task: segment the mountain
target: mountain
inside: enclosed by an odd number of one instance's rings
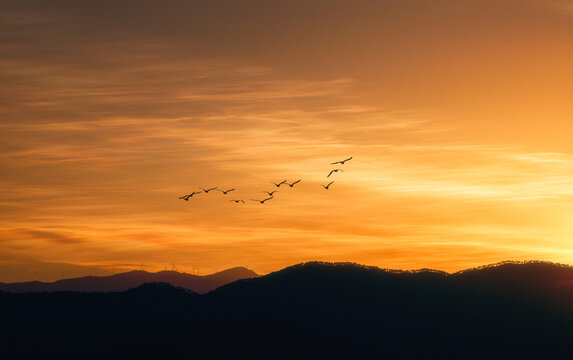
[[[0,293],[0,309],[4,309],[2,322],[6,332],[0,340],[0,349],[11,358],[31,358],[136,359],[209,357],[214,358],[263,358],[267,359],[318,358],[441,359],[540,359],[573,358],[573,268],[552,263],[504,263],[450,274],[434,270],[396,271],[345,263],[313,263],[298,264],[264,276],[232,282],[203,295],[164,283],[147,284],[124,292],[101,293],[69,292],[37,293]]]
[[[85,292],[104,292],[123,291],[140,286],[145,283],[158,282],[168,283],[174,286],[190,290],[197,293],[206,293],[223,285],[242,279],[258,277],[259,275],[252,271],[243,267],[236,267],[209,275],[201,276],[173,271],[163,271],[155,273],[151,273],[144,271],[134,271],[99,277],[93,276],[69,279],[65,279],[53,282],[38,282],[38,281],[14,283],[0,283],[0,291],[21,293],[26,292],[82,291]]]

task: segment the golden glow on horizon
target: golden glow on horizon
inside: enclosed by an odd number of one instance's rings
[[[419,0],[409,4],[340,2],[326,14],[302,13],[305,4],[277,5],[280,11],[247,2],[224,9],[207,6],[187,20],[194,3],[158,9],[151,2],[137,9],[138,16],[125,25],[122,16],[135,10],[127,3],[90,6],[69,2],[57,12],[39,4],[3,4],[0,73],[4,84],[0,106],[0,263],[58,262],[108,269],[126,264],[146,264],[150,270],[161,270],[175,262],[182,272],[200,268],[205,273],[241,265],[263,274],[304,260],[349,261],[389,268],[412,269],[424,267],[452,271],[504,260],[545,260],[573,264],[573,146],[569,136],[573,130],[573,70],[573,17],[566,9],[571,4],[513,0],[502,6],[493,0],[456,5],[438,0],[435,11]],[[273,188],[271,181],[304,179],[293,189],[282,187],[274,199],[263,206],[253,202],[236,206],[229,198],[252,199]],[[201,186],[237,187],[236,192],[202,194],[185,202],[176,198]],[[331,162],[353,156],[328,192],[323,189]],[[246,19],[223,19],[239,7]],[[95,18],[89,6],[105,10],[109,17]],[[265,30],[253,35],[249,22]],[[11,279],[0,271],[0,282]]]

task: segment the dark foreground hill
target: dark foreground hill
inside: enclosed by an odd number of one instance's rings
[[[164,271],[153,273],[142,271],[133,271],[107,276],[92,276],[69,279],[65,279],[53,282],[41,282],[37,281],[14,283],[0,283],[0,291],[23,293],[28,292],[80,291],[87,292],[109,292],[124,291],[151,282],[165,282],[177,287],[181,287],[199,293],[206,293],[221,286],[235,281],[241,279],[258,277],[259,275],[252,271],[243,267],[237,267],[212,274],[203,276],[195,275],[173,271]]]
[[[1,339],[1,349],[12,358],[137,359],[259,358],[271,359],[316,358],[445,359],[512,359],[516,358],[535,359],[573,358],[573,268],[546,263],[508,264],[452,274],[434,271],[400,272],[349,264],[308,263],[291,267],[262,277],[237,281],[202,295],[161,283],[148,284],[120,293],[88,293],[58,292],[54,293],[0,294],[4,335]]]

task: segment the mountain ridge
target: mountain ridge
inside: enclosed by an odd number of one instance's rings
[[[148,272],[141,270],[137,270],[106,276],[88,276],[76,278],[59,280],[52,282],[41,282],[37,281],[10,283],[0,283],[0,290],[8,292],[15,292],[19,293],[28,292],[78,291],[89,292],[110,292],[125,291],[139,286],[146,283],[157,282],[162,282],[193,291],[197,293],[206,293],[228,283],[245,278],[257,277],[260,276],[253,271],[243,267],[235,267],[212,274],[206,275],[196,275],[167,270],[154,273]]]
[[[148,283],[124,292],[96,293],[73,292],[29,293],[0,293],[0,308],[7,309],[2,324],[10,330],[3,339],[5,352],[25,358],[49,355],[55,358],[116,359],[130,358],[145,359],[188,356],[190,349],[197,356],[252,358],[320,358],[482,359],[533,358],[571,358],[573,354],[573,271],[571,267],[547,263],[500,264],[460,274],[431,271],[392,271],[350,263],[309,262],[295,265],[263,276],[234,281],[205,294],[199,294],[164,283]],[[35,346],[29,347],[29,334],[43,334],[34,338]]]
[[[445,271],[427,268],[408,270],[394,269],[360,264],[353,262],[336,262],[312,261],[295,264],[262,276],[244,267],[235,267],[212,274],[206,275],[196,275],[169,270],[165,270],[153,273],[141,270],[137,270],[106,276],[87,276],[69,279],[63,279],[52,282],[35,281],[7,283],[0,282],[0,291],[21,293],[28,292],[76,291],[93,292],[110,292],[125,291],[139,286],[146,283],[157,282],[168,283],[176,287],[180,287],[200,294],[204,294],[231,283],[241,280],[263,277],[270,278],[285,273],[318,266],[329,267],[336,269],[344,268],[380,274],[390,274],[406,276],[417,274],[427,274],[424,276],[443,276],[447,278],[465,278],[477,281],[487,273],[498,274],[502,278],[509,278],[517,282],[529,281],[549,276],[560,279],[561,285],[573,284],[573,266],[545,261],[512,261],[508,260],[466,269],[450,273]],[[521,276],[526,268],[531,268],[527,277]],[[514,272],[519,267],[519,275]]]

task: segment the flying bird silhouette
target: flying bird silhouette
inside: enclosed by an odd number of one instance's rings
[[[199,187],[206,193],[210,192],[209,191],[217,189],[217,187],[212,188],[208,189],[206,189]]]
[[[300,179],[296,181],[291,184],[287,183],[287,186],[288,184],[291,188],[294,187],[295,184],[299,183],[302,179]]]
[[[262,203],[260,204],[264,204],[265,202],[274,198],[273,196],[270,197],[266,199],[262,200],[251,199],[251,201],[256,201]]]
[[[267,193],[268,195],[272,197],[274,193],[279,192],[275,190],[275,191],[270,192],[266,191],[262,191],[263,193]]]
[[[340,169],[335,169],[333,170],[328,174],[327,179],[332,173],[340,171],[344,172],[344,170]]]
[[[229,192],[233,191],[236,189],[234,188],[227,190],[216,189],[221,192],[225,195]]]
[[[278,188],[279,187],[283,184],[287,182],[287,180],[285,180],[281,182],[277,184],[278,183],[270,182],[273,184]]]
[[[246,203],[242,200],[231,200],[229,201],[234,202],[238,204],[239,202]]]
[[[345,162],[349,161],[354,157],[349,157],[351,158],[348,158],[344,160],[331,163],[331,164],[335,165],[333,164],[340,164],[344,165],[345,163]]]
[[[331,182],[327,185],[326,186],[321,184],[321,186],[325,188],[327,190],[329,190],[330,185],[331,185],[336,181],[333,181]]]
[[[184,199],[182,200],[188,201],[190,197],[194,196],[193,195],[199,194],[202,192],[191,192],[193,193],[189,194],[179,197],[179,199]]]

